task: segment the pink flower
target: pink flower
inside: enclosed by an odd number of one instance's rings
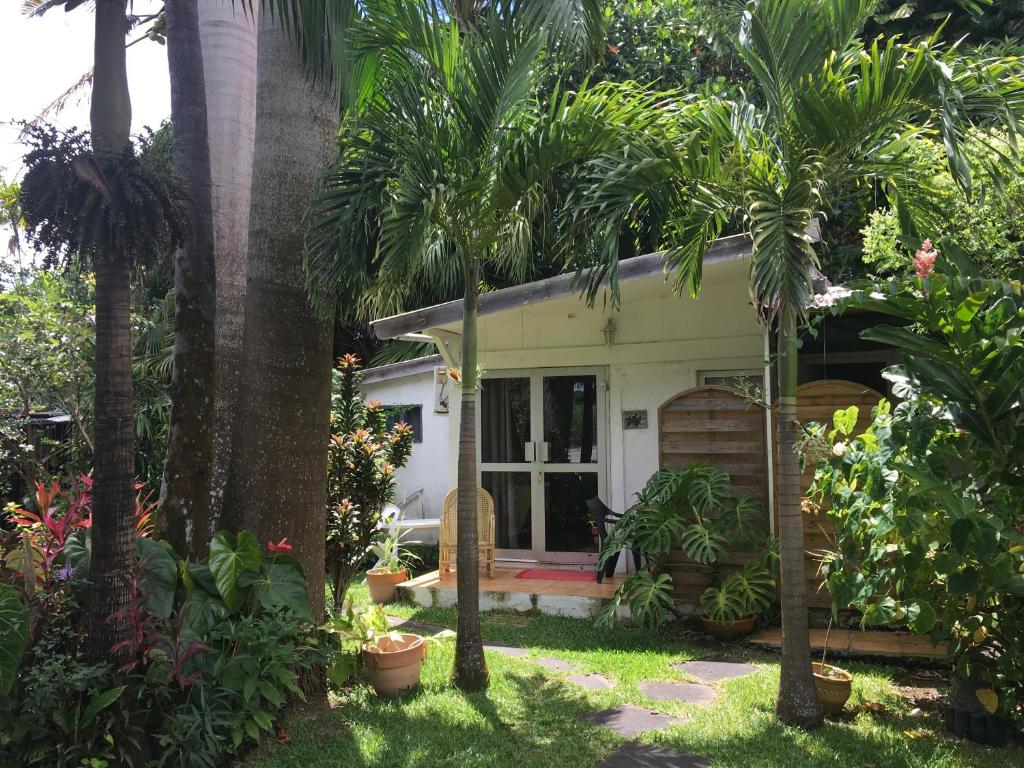
[[[287,538],[282,538],[279,542],[275,543],[269,540],[267,541],[266,546],[267,550],[272,553],[287,553],[292,551],[292,545],[287,543]]]
[[[933,248],[933,245],[930,239],[925,239],[920,249],[915,253],[914,264],[916,274],[919,278],[924,279],[930,276],[934,269],[934,265],[939,252]]]

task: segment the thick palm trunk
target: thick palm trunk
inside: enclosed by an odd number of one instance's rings
[[[823,715],[817,699],[811,666],[805,572],[804,533],[801,504],[801,476],[795,451],[799,428],[796,409],[796,393],[798,381],[796,319],[790,312],[785,312],[779,321],[778,344],[779,397],[778,430],[778,489],[780,564],[780,596],[783,636],[779,691],[776,706],[776,714],[784,723],[810,729],[821,724]]]
[[[169,0],[166,4],[168,58],[171,86],[172,124],[175,168],[187,185],[191,239],[175,254],[175,335],[171,389],[172,406],[158,521],[160,533],[181,555],[197,560],[205,559],[209,537],[211,475],[214,461],[215,324],[215,281],[210,162],[204,70],[200,40],[197,0]]]
[[[320,617],[324,609],[325,523],[331,372],[331,323],[314,314],[305,290],[302,269],[304,211],[319,176],[333,155],[338,124],[337,108],[329,93],[306,84],[303,66],[293,41],[265,13],[260,22],[256,137],[253,175],[244,342],[244,377],[238,409],[231,469],[221,526],[253,530],[262,541],[287,537],[305,571],[313,614]]]
[[[216,363],[214,459],[210,503],[211,525],[208,535],[217,529],[227,481],[243,363],[241,352],[244,328],[246,279],[256,110],[257,58],[257,23],[261,3],[245,7],[233,0],[198,0],[199,25],[203,57],[212,188],[213,235],[216,282]]]
[[[130,314],[130,266],[127,253],[109,253],[96,257],[96,325],[94,419],[94,466],[91,578],[87,617],[89,657],[98,661],[112,660],[111,646],[127,637],[127,622],[113,617],[129,606],[133,553],[134,426],[133,422]],[[99,165],[119,159],[130,147],[131,108],[127,80],[125,45],[127,26],[125,0],[97,0],[95,14],[94,71],[91,111],[92,149]]]
[[[476,430],[477,370],[477,337],[478,267],[475,263],[467,271],[464,305],[462,349],[462,377],[459,446],[457,472],[457,558],[456,565],[458,608],[454,683],[467,693],[482,690],[488,685],[488,674],[482,646],[479,611],[479,569]]]

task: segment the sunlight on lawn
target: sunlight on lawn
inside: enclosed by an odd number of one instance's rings
[[[670,668],[670,664],[716,653],[663,634],[628,628],[597,631],[590,622],[539,615],[516,616],[495,613],[482,615],[485,638],[529,648],[529,658],[510,659],[488,652],[492,686],[486,694],[463,695],[449,684],[454,649],[451,640],[433,641],[423,672],[421,689],[398,701],[388,702],[376,698],[367,686],[359,683],[334,700],[332,711],[296,713],[287,720],[290,742],[265,746],[243,763],[246,768],[290,768],[398,766],[429,768],[433,766],[541,768],[589,768],[626,741],[603,728],[579,720],[588,712],[626,703],[682,717],[687,721],[638,740],[708,757],[715,768],[847,766],[887,768],[951,768],[1024,766],[1024,749],[992,750],[947,738],[937,715],[910,717],[910,706],[896,695],[887,667],[853,662],[845,665],[857,674],[849,709],[868,701],[879,705],[876,711],[862,710],[811,734],[781,726],[774,718],[773,707],[777,684],[777,664],[767,654],[747,658],[761,668],[757,673],[718,684],[719,694],[708,707],[649,699],[637,686],[645,680],[690,681],[687,676]],[[610,690],[586,692],[553,673],[541,669],[534,660],[552,656],[576,665],[584,673],[600,673],[615,684]],[[454,626],[454,611],[394,605],[387,610],[425,622]],[[365,589],[354,588],[357,603],[365,599]]]

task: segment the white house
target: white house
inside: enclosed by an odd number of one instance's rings
[[[773,504],[771,413],[737,394],[736,385],[755,386],[770,402],[770,341],[754,312],[748,295],[749,240],[739,236],[719,240],[706,255],[701,292],[696,299],[677,293],[665,273],[662,254],[640,256],[620,263],[621,302],[617,309],[600,300],[590,309],[582,299],[571,274],[481,295],[479,305],[479,357],[485,372],[477,410],[480,483],[495,497],[498,560],[589,568],[596,561],[596,546],[584,500],[597,496],[615,511],[627,508],[634,494],[657,469],[707,457],[729,470],[736,486],[762,499],[769,515]],[[401,496],[423,489],[424,515],[438,518],[444,493],[455,486],[459,424],[458,391],[444,391],[438,366],[459,366],[462,303],[455,301],[375,321],[372,326],[378,338],[433,339],[441,356],[370,371],[366,392],[388,405],[421,404],[424,436],[400,477]],[[841,398],[860,391],[877,400],[881,364],[891,356],[884,350],[858,348],[848,352],[829,350],[825,365],[811,353],[803,359],[803,380],[810,384],[842,373],[847,379]],[[452,395],[447,415],[436,410]]]

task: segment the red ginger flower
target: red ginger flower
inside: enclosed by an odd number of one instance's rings
[[[292,551],[293,547],[287,541],[286,537],[275,543],[272,541],[268,540],[266,544],[267,550],[272,553],[287,553]]]
[[[915,254],[914,261],[915,270],[916,274],[919,278],[924,279],[930,276],[934,269],[934,265],[939,252],[933,248],[933,245],[930,239],[925,239],[921,247]]]

